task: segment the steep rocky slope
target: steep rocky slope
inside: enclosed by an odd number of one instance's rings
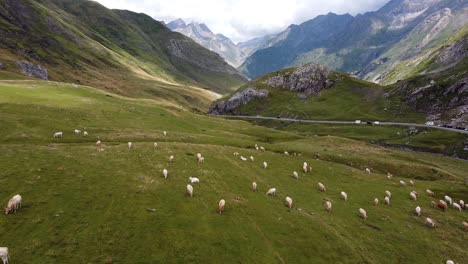
[[[280,40],[276,41],[273,46],[259,50],[252,54],[240,68],[247,75],[252,78],[273,71],[292,66],[298,66],[311,62],[321,63],[334,70],[356,73],[362,78],[387,84],[384,76],[403,60],[414,58],[425,52],[438,46],[462,28],[468,22],[468,2],[460,0],[393,0],[377,11],[355,16],[329,14],[317,17],[300,25],[293,25],[277,36]]]

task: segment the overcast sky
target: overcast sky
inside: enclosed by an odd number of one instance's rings
[[[235,41],[243,41],[268,34],[280,32],[292,24],[298,24],[313,18],[318,15],[330,12],[340,14],[349,13],[353,15],[376,10],[390,0],[265,0],[96,0],[110,9],[124,9],[145,13],[156,19],[169,22],[180,17],[187,22],[195,21],[206,23],[214,33],[221,33]]]

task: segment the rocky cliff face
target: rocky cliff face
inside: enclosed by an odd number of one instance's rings
[[[250,87],[234,94],[229,98],[220,102],[214,104],[209,110],[209,114],[218,115],[226,114],[230,114],[234,113],[234,110],[241,105],[246,104],[251,101],[255,99],[263,98],[268,97],[269,91],[264,89],[259,90]]]
[[[44,80],[48,80],[48,74],[47,69],[40,65],[36,65],[28,61],[17,61],[16,64],[21,70],[22,73],[30,77],[32,77],[39,78]]]
[[[466,58],[465,61],[456,66],[440,72],[436,72],[420,76],[401,82],[390,94],[398,96],[405,102],[417,111],[425,113],[429,119],[439,124],[451,125],[457,127],[468,127],[468,62]]]
[[[330,70],[325,67],[321,65],[315,64],[310,64],[300,67],[290,72],[280,73],[272,77],[268,78],[265,82],[265,84],[271,87],[276,88],[284,88],[296,92],[300,92],[307,96],[318,94],[321,90],[328,86],[332,86],[332,82],[328,78]]]

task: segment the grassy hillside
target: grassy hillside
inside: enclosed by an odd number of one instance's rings
[[[5,65],[3,70],[12,73],[20,73],[20,69],[14,63],[19,60],[25,60],[42,65],[48,69],[50,80],[70,82],[102,88],[125,96],[163,99],[187,106],[198,108],[206,108],[208,102],[215,98],[211,91],[222,94],[240,86],[247,80],[235,70],[223,61],[219,55],[209,51],[183,35],[173,32],[157,21],[146,15],[120,10],[110,10],[96,2],[81,0],[76,1],[66,0],[30,0],[24,1],[0,0],[0,31],[3,37],[0,41],[0,62]],[[186,96],[181,98],[180,89]]]
[[[12,195],[19,193],[24,197],[23,207],[17,214],[0,216],[1,246],[9,246],[12,263],[104,263],[111,260],[115,263],[312,263],[442,263],[450,258],[461,264],[466,258],[466,233],[460,223],[466,220],[466,213],[451,209],[445,212],[430,207],[430,201],[442,198],[445,193],[456,199],[468,200],[466,181],[467,162],[433,155],[393,150],[372,146],[363,142],[332,136],[316,136],[276,131],[242,122],[195,115],[169,102],[125,98],[88,87],[51,82],[25,80],[21,81],[0,81],[0,111],[3,115],[0,133],[0,175],[1,186],[0,201],[5,204]],[[382,200],[385,189],[392,192],[392,206],[372,206],[375,196]],[[187,197],[185,191],[188,176],[200,178],[201,183],[195,184],[194,198]],[[292,171],[299,170],[305,160],[313,167],[313,172],[293,180]],[[222,197],[227,203],[224,215],[216,214],[217,204]],[[415,187],[398,187],[398,180],[415,179]],[[242,162],[233,152],[255,157],[255,162]],[[360,207],[367,209],[369,219],[363,222],[356,212]],[[324,199],[333,201],[333,211],[327,214],[323,207]],[[434,219],[437,228],[429,228],[423,224],[426,216]],[[284,204],[285,195],[292,197],[295,206],[289,210]],[[277,187],[277,197],[267,197],[265,193],[269,187]],[[72,135],[73,128],[90,132],[88,137]],[[206,164],[197,164],[195,158],[197,152],[204,153]],[[103,141],[105,152],[97,152],[95,145],[97,138]],[[411,190],[416,190],[420,195],[417,202],[408,199]],[[423,215],[419,218],[412,213],[417,204],[423,208]],[[317,191],[317,182],[323,182],[327,187],[327,194]],[[52,134],[57,131],[65,131],[64,139],[53,139]],[[346,203],[338,197],[341,190],[348,193],[349,199]],[[265,145],[267,152],[254,151],[254,144]],[[251,192],[250,187],[252,181],[258,182],[258,192]],[[425,188],[436,192],[434,199],[425,195]],[[161,172],[166,167],[169,171],[169,179],[164,179]],[[286,150],[303,154],[299,156],[281,154]],[[134,150],[127,149],[127,141],[134,141]],[[396,176],[390,181],[385,176],[388,171]],[[260,168],[263,161],[270,163],[268,169]],[[175,155],[174,163],[168,163],[168,155]],[[372,168],[373,174],[364,173],[366,167]],[[158,148],[154,149],[153,142],[159,142]]]
[[[253,100],[248,103],[237,108],[234,112],[239,114],[288,117],[321,120],[352,120],[359,119],[363,120],[400,121],[404,120],[414,122],[420,122],[424,121],[424,116],[410,109],[408,105],[401,103],[399,97],[387,97],[383,95],[388,92],[385,87],[350,77],[349,75],[338,73],[332,73],[328,79],[336,81],[336,85],[325,89],[317,96],[311,96],[305,99],[299,97],[297,92],[290,91],[286,89],[268,87],[264,81],[275,75],[291,71],[291,68],[281,71],[269,74],[258,79],[244,86],[244,88],[255,86],[258,89],[265,89],[269,91],[269,96],[265,98]]]

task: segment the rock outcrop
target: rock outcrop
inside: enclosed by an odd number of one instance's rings
[[[47,69],[40,65],[36,65],[30,62],[26,61],[18,61],[17,60],[16,65],[21,69],[22,73],[30,77],[34,77],[39,78],[44,80],[48,80],[48,74]]]
[[[406,103],[414,108],[414,109],[427,114],[429,119],[438,123],[451,125],[458,127],[463,127],[468,126],[468,77],[464,77],[447,87],[440,85],[433,80],[426,79],[426,85],[422,86],[414,86],[414,84],[410,82],[406,82],[397,87],[392,93],[400,96]]]
[[[209,114],[217,115],[233,113],[234,109],[241,105],[247,104],[249,102],[255,99],[263,98],[268,97],[269,91],[264,89],[258,90],[250,87],[246,89],[236,93],[227,99],[214,104],[209,110]]]
[[[272,77],[268,78],[265,82],[265,84],[271,87],[276,88],[284,88],[296,92],[300,92],[307,97],[313,95],[317,95],[325,88],[332,86],[333,82],[327,79],[331,71],[325,67],[321,65],[315,64],[308,64],[298,68],[291,72],[280,73]]]

